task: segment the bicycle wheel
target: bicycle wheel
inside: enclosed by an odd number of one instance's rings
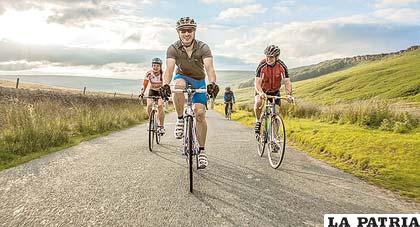
[[[231,120],[232,109],[230,104],[228,108],[228,112],[227,114],[228,116],[227,115],[228,120]]]
[[[186,122],[188,139],[186,142],[188,143],[187,146],[188,163],[189,167],[189,189],[192,194],[193,190],[193,141],[193,118],[190,116],[186,118]]]
[[[149,127],[148,131],[149,137],[149,151],[152,151],[153,149],[153,144],[154,140],[155,132],[156,131],[154,127],[155,127],[155,120],[154,116],[155,116],[154,110],[153,109],[150,115],[149,122]]]
[[[155,120],[156,118],[155,123],[155,128],[154,126],[155,130],[156,143],[159,144],[160,144],[161,138],[162,135],[159,133],[157,129],[158,129],[157,121],[158,117],[157,112],[155,112]]]
[[[270,131],[270,135],[268,145],[268,151],[269,161],[272,168],[277,169],[281,164],[284,158],[285,151],[286,137],[284,124],[282,118],[279,116],[274,116],[271,120]]]
[[[266,145],[267,137],[267,131],[265,125],[265,121],[266,123],[265,117],[264,120],[262,122],[260,130],[260,134],[258,135],[256,135],[257,145],[257,151],[259,156],[262,157],[264,153]]]

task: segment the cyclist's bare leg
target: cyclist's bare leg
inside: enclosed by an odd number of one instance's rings
[[[164,100],[160,99],[158,101],[158,114],[159,122],[159,126],[163,126],[164,124],[164,116],[163,101]]]
[[[261,119],[261,114],[263,110],[261,107],[262,107],[263,99],[258,95],[256,95],[255,98],[254,111],[256,118],[257,119]]]
[[[273,121],[273,125],[272,126],[274,130],[273,130],[275,133],[274,137],[275,136],[277,139],[278,135],[277,135],[279,130],[278,129],[280,122],[276,121]],[[280,106],[276,104],[275,107],[277,115],[278,113],[279,115],[280,107]]]
[[[173,93],[173,100],[175,109],[177,113],[178,117],[183,116],[185,98],[183,93]],[[175,81],[174,79],[175,88],[178,89],[182,89],[186,87],[186,84],[185,80],[181,79],[176,79]]]
[[[196,115],[196,121],[197,133],[197,137],[200,147],[205,147],[206,138],[207,130],[207,125],[205,117],[206,111],[205,105],[204,105],[200,103],[195,103],[194,106],[194,111]]]
[[[152,99],[149,98],[146,100],[147,104],[147,112],[150,119],[150,115],[152,107],[152,101],[153,103]]]

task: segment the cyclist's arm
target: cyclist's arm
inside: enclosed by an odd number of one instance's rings
[[[290,78],[286,78],[284,79],[286,94],[288,95],[292,95],[292,84]]]
[[[260,77],[255,77],[255,89],[258,94],[264,93],[263,92],[262,87],[262,78]]]
[[[144,95],[145,92],[148,85],[149,80],[148,82],[148,80],[144,80],[143,82],[143,86],[140,91],[140,95]]]
[[[143,95],[147,88],[148,87],[149,79],[147,75],[147,72],[146,74],[143,81],[142,87],[140,91],[140,94]]]
[[[214,68],[213,62],[213,58],[212,57],[208,57],[203,59],[205,69],[208,76],[208,79],[209,83],[213,83],[212,82],[216,83],[216,74]]]
[[[171,58],[167,58],[166,63],[166,69],[164,73],[163,80],[163,85],[168,84],[171,82],[173,73],[175,68],[175,63],[176,63],[175,59]]]
[[[234,104],[235,102],[235,98],[234,93],[232,93],[232,98]]]

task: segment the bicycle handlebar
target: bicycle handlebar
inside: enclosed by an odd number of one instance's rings
[[[275,96],[270,95],[266,95],[264,99],[265,100],[266,100],[270,98],[274,99],[289,100],[285,97]],[[294,97],[292,102],[294,106],[295,104],[296,106],[296,103]],[[260,107],[257,109],[262,109],[264,105],[264,103],[262,103]]]
[[[171,92],[176,93],[205,93],[208,91],[205,89],[196,89],[190,88],[186,88],[184,89],[172,89]]]
[[[146,99],[148,98],[153,99],[161,99],[161,96],[143,96],[143,98],[147,98]]]
[[[280,99],[287,100],[287,98],[278,96],[266,95],[266,100],[267,98]]]

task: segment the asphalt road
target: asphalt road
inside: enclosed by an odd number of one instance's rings
[[[186,159],[180,154],[180,141],[173,138],[174,114],[167,116],[167,133],[162,139],[162,145],[155,147],[156,151],[148,152],[146,124],[141,125],[81,144],[10,169],[0,172],[0,226],[93,226],[294,226],[322,226],[324,213],[409,213],[420,212],[419,204],[405,202],[386,190],[380,189],[310,157],[302,152],[288,148],[284,163],[277,171],[269,166],[267,157],[258,157],[252,130],[235,122],[225,120],[222,116],[213,111],[209,111],[207,117],[209,124],[208,143],[209,167],[195,173],[195,191],[192,195],[188,190],[188,172]]]

